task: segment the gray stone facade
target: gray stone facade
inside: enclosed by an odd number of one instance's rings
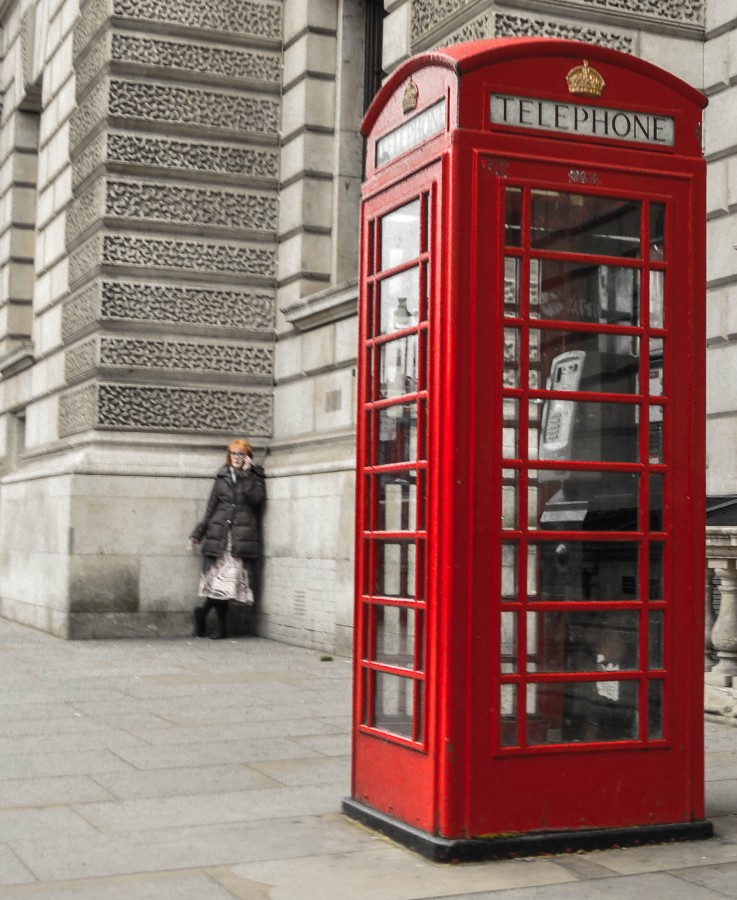
[[[184,633],[189,628],[198,564],[185,550],[186,537],[204,505],[208,484],[230,437],[247,436],[270,475],[263,596],[256,623],[262,634],[307,646],[347,653],[352,639],[353,521],[357,273],[366,0],[63,0],[4,0],[0,5],[4,52],[0,69],[3,103],[0,121],[0,286],[0,614],[67,637]],[[722,374],[732,366],[735,336],[729,317],[737,270],[733,247],[735,138],[734,68],[737,16],[714,0],[385,0],[383,67],[387,74],[411,54],[461,40],[534,34],[579,39],[643,56],[708,92],[706,147],[709,162],[710,313],[709,476],[711,492],[737,492],[737,469],[729,457],[737,398]]]

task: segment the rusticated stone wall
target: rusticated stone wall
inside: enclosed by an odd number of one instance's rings
[[[275,293],[282,8],[278,0],[166,0],[88,0],[81,5],[72,46],[78,104],[69,125],[73,199],[66,216],[69,288],[61,319],[66,387],[58,402],[58,433],[62,438],[93,429],[209,435],[245,434],[266,440],[272,431],[273,330]]]

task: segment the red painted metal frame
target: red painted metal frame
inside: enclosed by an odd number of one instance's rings
[[[704,384],[705,178],[700,139],[701,95],[669,74],[631,56],[573,42],[522,38],[465,45],[411,59],[391,76],[366,116],[367,168],[361,228],[357,505],[354,742],[352,798],[366,807],[434,836],[468,838],[507,832],[617,828],[697,821],[703,819],[702,647],[704,524]],[[617,673],[619,681],[640,679],[640,711],[646,708],[647,685],[661,676],[666,684],[664,739],[648,740],[642,713],[638,741],[525,746],[525,717],[521,717],[518,747],[499,746],[499,691],[502,683],[523,685],[524,624],[518,636],[518,674],[501,676],[499,636],[501,610],[537,611],[581,609],[578,601],[498,602],[500,543],[513,539],[526,546],[523,491],[517,531],[501,529],[501,469],[524,471],[526,463],[501,458],[503,321],[500,301],[505,251],[503,237],[504,188],[511,185],[643,200],[642,237],[647,235],[649,202],[668,203],[669,256],[663,264],[643,259],[626,264],[646,274],[649,267],[668,272],[666,329],[533,321],[533,328],[664,337],[670,361],[663,396],[652,403],[666,410],[663,465],[648,463],[645,361],[641,362],[639,395],[565,393],[565,399],[640,404],[639,460],[629,463],[576,463],[574,468],[639,473],[640,529],[648,509],[646,472],[665,476],[664,532],[536,532],[535,540],[671,541],[668,561],[663,563],[664,598],[650,601],[644,595],[645,558],[639,554],[640,600],[597,603],[597,609],[637,609],[642,626],[650,610],[667,610],[664,669],[643,671],[646,634],[640,627],[640,669]],[[367,357],[378,342],[367,330],[366,304],[376,301],[378,245],[373,237],[379,218],[424,193],[430,198],[428,360],[425,532],[386,532],[381,537],[424,539],[426,586],[423,601],[378,598],[365,591],[376,535],[367,531],[367,480],[382,470],[367,457],[367,412],[382,405],[370,391]],[[675,118],[674,147],[662,148],[493,126],[488,115],[490,91],[570,101],[560,79],[584,58],[605,75],[607,100],[585,99],[586,104],[659,112]],[[373,659],[370,624],[375,607],[384,604],[424,610],[424,670],[403,674],[424,687],[423,733],[409,738],[386,733],[372,724],[370,673],[397,671]],[[375,166],[376,141],[407,121],[401,107],[404,88],[410,77],[419,89],[418,113],[445,97],[446,129],[383,166]],[[520,381],[520,443],[529,399],[555,396]],[[608,675],[536,673],[535,682],[608,680]],[[571,468],[570,464],[529,460],[529,469]],[[527,561],[520,552],[517,563],[520,576]],[[421,471],[425,466],[409,462],[403,468]],[[519,327],[530,328],[522,309]]]

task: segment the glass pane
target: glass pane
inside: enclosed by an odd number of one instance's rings
[[[500,687],[500,714],[501,718],[500,739],[500,743],[501,747],[517,746],[517,686],[512,684],[502,684]]]
[[[527,569],[526,573],[527,581],[527,595],[529,600],[534,600],[539,599],[539,574],[540,570],[539,561],[540,554],[538,544],[528,544],[527,561]]]
[[[378,413],[379,426],[377,463],[381,465],[413,461],[417,459],[417,404],[413,402],[390,406],[382,409]]]
[[[531,357],[533,346],[539,353],[539,381],[544,388],[550,390],[632,394],[639,392],[639,349],[636,338],[630,335],[596,334],[547,330],[539,331],[533,330],[530,335]],[[538,385],[533,382],[533,371],[531,366],[529,387],[534,388]]]
[[[503,543],[501,546],[501,592],[503,600],[518,600],[517,577],[517,545],[510,543]]]
[[[379,348],[379,399],[386,399],[395,398],[417,391],[418,365],[418,337],[416,333],[405,337],[382,344]]]
[[[376,661],[395,666],[413,669],[414,656],[415,611],[404,607],[376,606],[375,614]]]
[[[420,245],[420,203],[419,198],[381,218],[381,270],[385,270],[399,265],[418,256]]]
[[[415,544],[411,541],[405,540],[397,541],[383,541],[378,544],[376,580],[375,594],[381,596],[414,599],[415,587]]]
[[[664,599],[663,581],[663,569],[664,547],[663,543],[651,543],[649,553],[649,565],[648,600],[660,600]]]
[[[639,444],[637,419],[638,407],[634,404],[622,404],[574,401],[556,398],[544,401],[538,455],[539,460],[564,461],[621,462],[633,462],[639,460]]]
[[[520,283],[520,259],[512,257],[505,258],[504,279],[504,314],[508,316],[519,316]]]
[[[505,245],[512,247],[521,247],[522,190],[517,188],[507,188],[505,194]]]
[[[660,271],[651,270],[649,278],[650,306],[650,327],[663,329],[665,327],[664,310],[664,286],[665,276],[664,272]]]
[[[648,736],[650,740],[663,739],[664,735],[663,726],[663,681],[651,681],[648,686]]]
[[[379,475],[377,479],[378,513],[377,530],[384,531],[414,531],[416,527],[416,474],[413,470],[392,474]]]
[[[528,634],[536,633],[536,644],[533,655],[534,667],[530,671],[553,672],[584,672],[637,670],[638,666],[639,632],[639,612],[627,610],[602,611],[591,610],[583,612],[528,612]]]
[[[413,268],[382,281],[379,286],[380,292],[380,311],[379,334],[386,334],[404,330],[417,324],[419,316],[419,272],[418,268]]]
[[[649,612],[648,661],[648,667],[651,669],[662,669],[664,666],[664,612],[661,610],[655,610]]]
[[[534,529],[566,531],[630,531],[639,530],[638,510],[639,506],[639,476],[631,473],[611,472],[586,472],[563,470],[530,470],[528,496],[528,527]]]
[[[513,459],[518,457],[518,440],[519,408],[517,399],[504,398],[503,405],[502,451],[504,459]]]
[[[664,487],[664,476],[661,474],[652,474],[650,477],[650,517],[649,526],[651,531],[663,531],[664,527],[664,509],[663,505]]]
[[[650,340],[649,392],[651,396],[662,396],[664,393],[664,343],[662,339],[655,338]]]
[[[528,724],[528,740],[530,744],[569,743],[626,740],[635,740],[638,736],[638,681],[603,680],[602,681],[537,684],[537,697],[536,721]]]
[[[413,680],[390,674],[375,672],[374,720],[373,726],[387,732],[411,739],[413,735],[414,697]]]
[[[625,267],[601,265],[554,260],[539,260],[536,267],[538,282],[534,287],[531,280],[531,291],[535,290],[538,302],[534,305],[531,298],[530,317],[548,320],[566,321],[633,326],[639,325],[640,271]],[[531,279],[534,274],[531,265]]]
[[[595,196],[547,191],[533,191],[531,210],[531,242],[533,248],[588,254],[640,258],[640,234],[641,204],[635,201]]]
[[[664,407],[660,406],[652,405],[649,408],[648,460],[652,464],[662,464],[664,460],[663,453],[663,445]]]
[[[528,402],[528,432],[527,453],[529,459],[537,459],[538,451],[540,440],[540,433],[543,408],[543,400],[535,399]]]
[[[520,381],[519,373],[520,363],[520,334],[519,329],[511,328],[504,328],[504,356],[503,385],[507,388],[515,388],[519,387]]]
[[[539,543],[539,568],[537,579],[539,586],[540,600],[560,601],[592,600],[635,600],[639,598],[638,579],[638,544],[634,542],[594,541],[575,541],[567,540],[563,542],[549,541]]]
[[[504,469],[502,472],[502,518],[501,523],[503,529],[516,529],[518,526],[518,474],[516,470],[510,469]]]
[[[650,203],[650,260],[661,261],[665,259],[665,205],[657,203]]]
[[[517,612],[501,612],[501,673],[513,673],[517,672]]]

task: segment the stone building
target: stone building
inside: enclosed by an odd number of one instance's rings
[[[358,217],[362,163],[361,116],[380,79],[411,54],[461,40],[530,34],[579,39],[634,53],[668,69],[710,96],[704,140],[709,166],[709,323],[708,477],[710,494],[737,494],[737,472],[731,448],[737,422],[737,317],[730,303],[737,288],[737,12],[728,0],[377,0],[2,0],[0,183],[0,614],[65,637],[183,634],[189,630],[198,562],[185,551],[186,536],[203,509],[209,481],[231,436],[251,438],[269,474],[263,597],[256,624],[261,634],[306,646],[347,653],[352,638],[354,402]]]

